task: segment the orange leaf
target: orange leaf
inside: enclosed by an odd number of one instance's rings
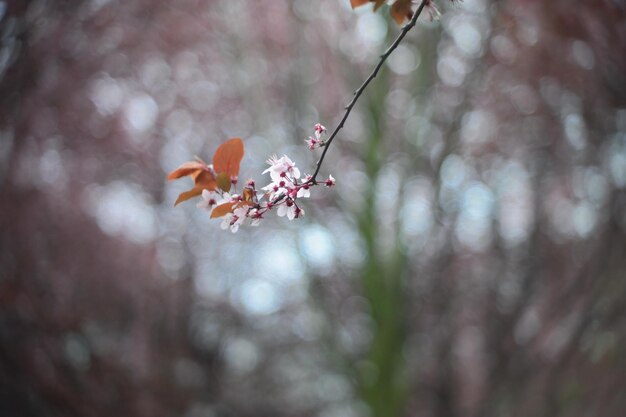
[[[353,9],[360,6],[367,4],[369,2],[375,3],[374,7],[374,11],[378,10],[385,2],[385,0],[351,0],[351,5]]]
[[[371,0],[351,0],[351,5],[353,9],[357,7],[361,6],[369,2]]]
[[[203,189],[205,189],[205,187],[195,187],[192,189],[187,191],[180,194],[177,199],[174,205],[175,206],[182,202],[183,202],[197,196],[202,194]]]
[[[248,202],[253,200],[254,194],[253,190],[251,188],[245,187],[243,190],[243,200]]]
[[[235,202],[227,202],[229,203],[224,203],[214,208],[210,216],[210,218],[215,218],[222,217],[229,213],[233,211],[233,208],[235,204]]]
[[[390,14],[399,26],[407,19],[412,19],[413,13],[411,6],[411,0],[398,0],[392,5]]]
[[[239,173],[240,163],[244,155],[244,148],[242,140],[239,138],[233,138],[219,146],[213,157],[213,165],[216,173],[226,173],[230,177],[237,177],[238,173]]]
[[[192,174],[192,177],[196,186],[202,186],[202,188],[207,189],[213,192],[217,187],[216,179],[213,176],[211,172],[207,171],[199,171],[196,173]]]
[[[208,168],[205,163],[200,162],[196,161],[191,161],[183,164],[178,168],[174,171],[169,174],[167,178],[168,180],[172,180],[180,178],[185,176],[192,175],[196,174],[203,171],[208,171]]]

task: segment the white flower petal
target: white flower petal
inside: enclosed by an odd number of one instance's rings
[[[278,183],[282,180],[281,175],[282,171],[271,171],[270,174],[270,176],[273,182]]]
[[[310,196],[310,189],[306,189],[302,187],[302,188],[299,189],[297,195],[298,198],[309,198]]]
[[[292,207],[288,207],[287,216],[289,220],[293,220],[295,217],[295,213],[296,209],[295,205],[290,206]]]
[[[234,215],[238,217],[238,218],[237,222],[238,221],[244,222],[243,221],[248,213],[249,209],[249,207],[244,205],[244,206],[238,208],[234,210]]]

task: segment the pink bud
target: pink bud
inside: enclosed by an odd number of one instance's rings
[[[326,128],[322,125],[320,123],[316,123],[314,127],[315,132],[321,135],[321,134],[326,132]]]

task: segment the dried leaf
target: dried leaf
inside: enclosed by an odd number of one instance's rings
[[[351,0],[351,5],[353,9],[360,6],[364,5],[373,0]]]
[[[249,202],[247,201],[252,201],[254,196],[254,192],[251,188],[245,187],[243,190],[243,200]]]
[[[217,184],[216,180],[211,172],[207,171],[200,171],[195,174],[192,174],[192,177],[196,186],[201,186],[206,189],[213,191],[217,188]]]
[[[227,202],[215,207],[211,213],[210,218],[216,218],[225,216],[227,214],[232,212],[234,208],[235,202]]]
[[[353,9],[360,6],[367,4],[368,2],[375,3],[374,7],[374,11],[378,10],[385,2],[385,0],[351,0],[351,5]]]
[[[185,192],[181,193],[175,203],[175,205],[201,194],[204,189],[215,191],[218,187],[224,191],[228,192],[231,187],[231,179],[237,177],[239,170],[239,166],[244,154],[243,141],[239,138],[234,138],[219,146],[214,155],[213,160],[213,170],[205,162],[201,160],[186,162],[167,176],[168,180],[172,180],[187,176],[191,176],[194,182],[194,188]]]
[[[203,189],[206,187],[202,187],[198,186],[200,187],[195,187],[192,189],[184,192],[179,195],[174,205],[175,206],[184,201],[202,194]]]
[[[180,178],[185,176],[192,175],[197,175],[204,171],[208,172],[208,168],[206,163],[197,161],[189,161],[191,162],[186,162],[174,171],[169,174],[167,178],[168,180],[172,180]]]
[[[411,19],[413,15],[411,0],[398,0],[392,5],[390,13],[392,17],[398,25],[403,24],[406,19]]]
[[[233,138],[219,146],[213,157],[213,164],[215,172],[219,174],[224,173],[228,174],[229,178],[238,176],[241,161],[244,155],[244,148],[242,140],[239,138]]]

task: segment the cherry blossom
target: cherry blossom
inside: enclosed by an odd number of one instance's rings
[[[304,184],[298,188],[297,195],[296,193],[297,198],[309,198],[310,196],[310,187],[308,184]]]
[[[277,211],[277,216],[282,217],[287,216],[289,220],[293,220],[295,217],[295,211],[297,206],[295,204],[292,199],[288,199],[284,204],[280,205]]]
[[[309,149],[312,150],[319,147],[325,146],[325,142],[323,138],[327,130],[324,126],[317,122],[314,127],[314,137],[310,137],[305,141]]]
[[[309,149],[312,150],[316,148],[317,147],[321,146],[321,141],[318,139],[313,137],[309,137],[305,142],[306,142]]]
[[[238,232],[239,227],[245,220],[248,213],[249,209],[248,207],[243,206],[235,209],[233,213],[228,213],[225,217],[220,227],[225,230],[230,227],[231,232],[234,233]]]
[[[264,174],[269,172],[271,177],[274,182],[278,182],[279,181],[286,178],[291,179],[296,179],[300,178],[300,172],[299,170],[287,155],[283,155],[280,159],[275,156],[270,157],[266,162],[271,166],[262,172]]]
[[[240,194],[230,192],[237,183],[238,164],[233,168],[215,156],[224,166],[219,167],[219,173],[210,165],[200,160],[185,164],[167,177],[171,179],[193,174],[194,181],[201,187],[206,186],[201,192],[201,200],[197,203],[197,207],[209,211],[212,218],[222,218],[221,228],[236,233],[242,225],[258,226],[266,218],[266,214],[275,209],[277,216],[293,220],[304,216],[305,212],[300,205],[300,199],[311,197],[311,189],[319,185],[331,187],[337,183],[331,174],[325,181],[317,181],[312,175],[306,175],[302,179],[300,170],[289,156],[285,155],[279,158],[275,154],[266,161],[269,167],[262,172],[270,175],[270,183],[261,188],[261,193],[257,192],[255,180],[249,180],[245,182]],[[314,135],[307,143],[311,149],[324,145],[325,127],[318,123],[314,127]],[[243,145],[240,139],[232,139],[222,145],[232,153],[237,153],[240,160],[243,156]],[[225,172],[230,173],[231,185],[217,182],[218,174]],[[197,188],[183,194],[182,202],[195,194]],[[220,155],[228,154],[223,147]],[[208,182],[200,182],[202,174],[205,181],[209,178]]]
[[[202,200],[196,204],[198,208],[202,208],[206,210],[210,210],[213,206],[217,205],[217,202],[221,200],[221,196],[216,192],[205,189],[206,190],[202,190],[202,196],[201,194]]]
[[[319,123],[318,123],[314,125],[314,127],[315,135],[318,140],[321,139],[322,135],[326,133],[327,130],[326,127],[325,127]]]

